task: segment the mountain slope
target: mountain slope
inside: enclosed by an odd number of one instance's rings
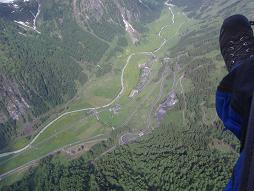
[[[20,21],[27,25],[31,27],[33,27],[35,18],[37,14],[38,10],[38,4],[36,0],[27,0],[23,1],[23,0],[10,1],[6,0],[8,1],[3,0],[5,1],[0,1],[0,17],[5,19],[9,21]]]
[[[14,24],[10,24],[0,19],[1,26],[0,39],[1,49],[0,53],[1,65],[1,82],[0,86],[1,102],[1,114],[3,119],[1,122],[1,148],[5,145],[9,136],[13,135],[11,129],[5,129],[4,124],[6,123],[17,123],[11,121],[16,121],[24,124],[24,127],[32,128],[31,127],[33,123],[32,119],[37,117],[51,108],[66,101],[75,95],[76,89],[75,80],[79,80],[81,83],[85,83],[86,77],[81,68],[66,52],[67,51],[56,44],[58,42],[43,35],[34,36],[34,34],[23,34],[27,36],[20,35],[17,31],[21,31]],[[14,135],[22,134],[25,132],[21,132],[16,131]],[[54,42],[56,43],[48,44],[49,41]]]
[[[74,97],[79,87],[84,85],[88,78],[93,76],[96,71],[97,64],[106,52],[111,46],[115,46],[116,50],[121,51],[121,42],[127,43],[124,19],[131,26],[137,27],[134,33],[130,31],[130,35],[136,43],[140,38],[138,30],[144,30],[144,23],[149,22],[158,17],[162,8],[161,4],[150,1],[141,2],[137,0],[131,2],[127,0],[119,1],[102,1],[92,0],[70,1],[66,0],[24,1],[19,0],[9,3],[0,3],[0,67],[1,71],[0,78],[0,102],[1,106],[0,115],[0,149],[5,149],[11,141],[17,137],[23,136],[28,138],[34,135],[35,130],[52,114],[53,109]],[[104,61],[100,75],[103,75],[111,70],[110,63]],[[116,45],[112,45],[113,40],[119,38],[119,43]],[[60,110],[54,112],[60,112]]]

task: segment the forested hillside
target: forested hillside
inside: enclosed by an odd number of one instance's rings
[[[224,18],[235,13],[243,13],[250,18],[254,16],[250,8],[254,8],[252,0],[238,2],[225,0],[207,1],[189,1],[172,1],[195,20],[193,25],[187,25],[181,32],[179,41],[174,47],[167,50],[167,54],[159,59],[162,60],[161,71],[169,66],[173,68],[177,86],[176,93],[178,104],[167,113],[159,128],[153,127],[152,133],[138,140],[133,143],[119,146],[120,131],[129,131],[132,127],[127,125],[113,132],[110,139],[95,146],[80,158],[66,162],[61,154],[54,157],[49,157],[41,161],[40,165],[29,173],[21,180],[10,186],[3,188],[3,190],[113,190],[121,191],[128,190],[148,190],[152,191],[159,190],[223,190],[230,176],[239,151],[239,142],[228,132],[223,132],[223,126],[215,113],[214,93],[219,82],[226,73],[223,61],[218,48],[218,37],[220,26]]]
[[[25,137],[29,140],[44,121],[51,115],[47,112],[54,110],[56,106],[60,105],[65,103],[75,96],[79,87],[84,86],[85,82],[96,73],[98,75],[103,75],[111,70],[111,63],[107,62],[103,62],[102,69],[98,72],[96,68],[98,63],[110,47],[115,51],[121,51],[123,46],[129,45],[125,32],[125,27],[122,16],[122,13],[128,22],[137,25],[138,30],[144,29],[144,24],[153,20],[159,16],[162,8],[162,1],[155,3],[152,1],[145,1],[141,3],[137,0],[133,1],[124,0],[119,2],[109,1],[92,1],[83,0],[79,1],[57,0],[46,0],[44,1],[38,1],[39,5],[35,5],[35,1],[18,3],[11,6],[7,4],[1,4],[0,8],[5,11],[0,13],[0,80],[0,128],[0,150],[7,148],[8,144],[17,137]],[[35,11],[37,7],[40,15],[36,16],[35,26],[31,27],[34,23]],[[24,22],[29,21],[28,27]]]
[[[155,190],[208,190],[221,190],[226,183],[231,171],[235,156],[228,153],[222,153],[215,150],[208,150],[205,143],[210,140],[206,138],[202,139],[194,134],[203,135],[207,133],[198,132],[197,127],[190,132],[182,134],[183,128],[174,124],[163,126],[141,142],[119,148],[112,153],[96,161],[86,162],[91,158],[96,157],[96,149],[92,150],[82,158],[73,161],[63,165],[58,158],[48,158],[42,161],[39,167],[28,175],[21,181],[6,189],[7,190],[63,190],[115,190],[119,191],[130,190]],[[208,127],[202,127],[204,131],[208,131]]]
[[[45,35],[34,35],[29,33],[25,34],[26,38],[18,33],[18,27],[3,20],[0,20],[0,44],[1,48],[0,52],[1,66],[0,64],[1,76],[1,115],[1,148],[5,146],[9,138],[14,135],[17,135],[18,132],[13,131],[16,121],[20,123],[27,124],[32,121],[32,119],[39,116],[47,111],[51,108],[66,101],[75,95],[76,89],[75,81],[78,81],[83,84],[88,79],[82,71],[81,67],[71,58],[71,54],[55,40],[50,38]]]

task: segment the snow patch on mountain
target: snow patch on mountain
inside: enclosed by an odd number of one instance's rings
[[[139,34],[134,28],[125,18],[123,14],[120,16],[122,16],[123,22],[125,26],[126,31],[128,32],[132,40],[132,41],[134,44],[138,42],[139,40]]]
[[[0,3],[13,3],[15,1],[13,0],[0,0]]]
[[[26,27],[23,29],[27,29],[25,28],[30,29],[38,33],[39,34],[41,34],[41,32],[37,30],[36,31],[36,27],[32,27],[28,25],[31,24],[29,22],[25,22],[19,21],[14,20],[14,22],[22,26],[22,27]]]
[[[123,15],[122,14],[123,21],[125,25],[126,31],[128,32],[132,32],[130,33],[136,32],[132,25],[125,19]]]
[[[7,3],[5,4],[13,3],[18,0],[0,0],[0,3]],[[29,0],[23,0],[23,2],[29,2]]]
[[[37,21],[41,11],[41,5],[39,1],[36,2],[28,0],[0,0],[0,17],[5,18],[5,19],[16,23],[21,27],[26,30],[32,30],[38,33],[40,33],[37,29]]]

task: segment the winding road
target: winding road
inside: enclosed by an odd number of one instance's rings
[[[102,139],[97,139],[84,142],[80,141],[68,145],[60,148],[49,153],[37,159],[30,161],[27,163],[14,169],[0,175],[0,181],[9,176],[13,174],[27,169],[31,167],[33,167],[39,164],[40,160],[46,157],[51,156],[70,147],[77,145],[82,143],[83,144],[97,143],[98,142],[105,141],[108,139],[100,138]]]
[[[152,56],[156,58],[158,57],[154,54],[161,50],[162,47],[166,44],[168,40],[166,38],[162,38],[161,35],[163,31],[164,30],[171,25],[175,23],[175,17],[174,13],[172,9],[172,4],[169,3],[170,0],[166,2],[165,1],[165,6],[167,6],[172,15],[172,23],[164,26],[161,29],[158,34],[159,38],[163,39],[160,45],[155,51],[151,52],[145,52],[133,53],[129,55],[123,68],[122,68],[120,80],[121,84],[121,90],[111,102],[107,104],[102,106],[86,108],[72,111],[66,112],[62,114],[55,119],[50,122],[43,128],[41,130],[32,140],[29,144],[22,148],[15,151],[8,152],[0,154],[0,158],[7,157],[11,155],[18,154],[19,154],[30,148],[32,148],[32,146],[35,142],[40,136],[42,134],[52,125],[57,121],[66,116],[71,114],[76,113],[93,110],[104,109],[113,105],[123,94],[125,90],[124,77],[124,76],[126,69],[130,62],[133,57],[137,55],[145,55]],[[23,165],[12,170],[1,175],[0,176],[0,180],[10,175],[36,165],[42,157],[41,158],[34,160],[31,161]],[[51,152],[43,157],[48,156],[54,154],[60,150],[67,147],[76,144],[74,143],[72,144],[66,145],[56,150]],[[40,13],[40,8],[39,6],[39,10],[35,18],[34,25],[35,31],[36,29],[36,20],[38,16]],[[102,156],[110,152],[116,148],[116,146],[112,147],[112,148],[101,155]],[[160,85],[163,86],[163,80],[164,82],[163,78]],[[175,83],[175,74],[174,76],[174,85]],[[124,135],[119,139],[121,140],[125,135]],[[89,141],[85,143],[88,143],[92,141]]]
[[[62,118],[68,115],[75,113],[87,111],[92,110],[96,110],[106,108],[113,105],[122,95],[125,89],[124,82],[124,75],[125,71],[131,60],[133,56],[140,54],[148,55],[152,55],[155,56],[154,52],[155,53],[157,52],[166,44],[167,40],[165,38],[164,40],[160,46],[156,51],[152,52],[148,52],[132,53],[128,58],[125,65],[124,66],[121,73],[121,80],[120,78],[121,86],[121,90],[115,98],[109,103],[105,105],[97,107],[86,108],[72,111],[68,112],[66,112],[62,114],[52,121],[41,130],[32,140],[29,144],[22,148],[15,151],[14,151],[3,153],[0,154],[0,158],[6,157],[11,155],[20,153],[30,148],[31,148],[32,144],[38,139],[40,135],[44,133],[47,129],[57,121]],[[171,11],[172,17],[172,23],[176,22],[174,20],[175,17],[173,12],[171,8],[172,5],[167,2],[166,1],[165,5],[168,6],[170,11]],[[161,36],[161,32],[167,27],[171,25],[167,25],[162,27],[159,33],[159,36]]]
[[[134,53],[129,56],[125,65],[122,70],[121,77],[121,90],[115,98],[109,103],[105,105],[98,107],[94,107],[81,109],[68,112],[66,112],[62,114],[58,117],[52,121],[47,125],[34,137],[30,143],[21,149],[15,151],[9,152],[4,153],[0,154],[0,158],[6,157],[11,155],[20,153],[26,150],[31,147],[34,142],[38,139],[40,135],[46,131],[50,126],[60,119],[68,115],[75,113],[82,112],[86,111],[95,110],[106,108],[112,105],[120,98],[123,93],[125,89],[124,82],[124,73],[131,59],[135,55]],[[144,54],[151,54],[153,53],[146,52],[141,53]]]

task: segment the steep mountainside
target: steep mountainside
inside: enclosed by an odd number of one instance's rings
[[[41,23],[45,25],[44,21],[45,22],[53,24],[49,26],[46,29],[52,32],[55,30],[62,30],[61,27],[64,27],[62,22],[67,22],[73,19],[78,23],[81,28],[86,30],[94,35],[100,39],[110,43],[117,34],[123,34],[123,28],[129,28],[125,25],[128,23],[131,26],[137,27],[137,29],[140,29],[144,23],[152,21],[160,15],[160,11],[163,5],[163,1],[161,0],[154,2],[149,0],[143,1],[133,0],[135,1],[123,0],[118,1],[114,0],[113,1],[101,0],[86,0],[88,1],[80,0],[75,0],[71,1],[45,1],[42,10],[42,18]],[[69,7],[73,8],[70,11]]]
[[[26,1],[20,0],[12,1],[6,0],[8,1],[0,1],[0,17],[3,18],[4,18],[9,21],[20,21],[27,24],[27,25],[32,27],[34,23],[34,19],[35,19],[38,9],[38,3],[34,0]]]
[[[224,18],[233,14],[240,13],[244,14],[250,18],[254,18],[253,10],[254,4],[252,0],[241,1],[231,0],[216,0],[212,1],[200,0],[176,0],[171,2],[179,7],[192,19],[190,23],[186,23],[180,32],[178,41],[174,46],[166,50],[167,54],[160,58],[160,77],[165,75],[165,86],[173,86],[168,97],[160,99],[163,103],[177,99],[176,106],[165,111],[165,116],[161,123],[159,128],[147,129],[149,135],[144,135],[145,130],[140,130],[138,136],[132,127],[133,123],[126,123],[120,128],[113,131],[110,139],[94,146],[91,150],[80,158],[67,162],[63,160],[63,154],[55,157],[49,157],[41,161],[38,167],[26,174],[25,178],[3,189],[7,190],[115,190],[119,191],[132,190],[148,191],[165,190],[183,191],[190,190],[210,191],[215,190],[223,190],[230,176],[239,152],[239,142],[228,132],[223,132],[223,126],[215,112],[214,96],[218,83],[226,73],[225,65],[219,51],[218,37],[220,27]],[[168,95],[168,90],[165,94],[161,94],[164,84],[158,83],[159,88],[155,95],[160,97]],[[127,114],[133,116],[137,115],[138,121],[142,121],[145,117],[141,117],[137,112]],[[141,112],[145,107],[145,101],[141,105]],[[152,105],[152,113],[156,110],[152,103],[147,103]],[[123,137],[121,131],[128,132]],[[133,21],[133,27],[139,28]],[[121,141],[126,144],[118,146]],[[172,97],[172,92],[177,95]]]
[[[51,115],[47,112],[59,105],[64,103],[74,97],[77,91],[78,86],[83,85],[96,71],[96,66],[111,44],[114,39],[118,39],[119,43],[115,46],[115,51],[121,51],[122,42],[127,43],[126,34],[127,30],[133,42],[137,43],[140,37],[139,30],[145,30],[143,24],[151,21],[159,16],[162,5],[161,1],[154,3],[153,1],[123,0],[119,1],[95,0],[49,0],[39,1],[31,0],[29,1],[18,0],[14,1],[0,1],[0,89],[0,149],[6,148],[10,140],[20,136],[33,136],[33,132]],[[105,62],[100,76],[112,70],[110,64]]]

